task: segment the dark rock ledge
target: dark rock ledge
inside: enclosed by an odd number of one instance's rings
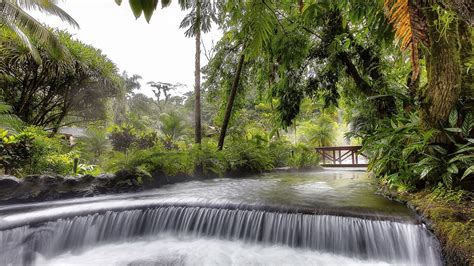
[[[6,175],[0,176],[0,204],[17,203],[63,199],[78,197],[87,197],[102,194],[109,194],[127,192],[134,192],[142,190],[152,178],[141,173],[126,171],[120,171],[114,174],[101,174],[97,176],[88,175],[78,176],[42,175],[32,175],[21,178]]]

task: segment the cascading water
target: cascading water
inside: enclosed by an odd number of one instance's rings
[[[75,263],[147,265],[166,264],[176,265],[189,264],[245,264],[249,263],[266,264],[296,264],[305,263],[332,264],[338,261],[343,264],[372,263],[440,265],[441,261],[437,242],[425,227],[410,220],[387,220],[385,216],[370,216],[366,218],[323,214],[322,210],[302,213],[297,208],[290,211],[279,211],[273,208],[265,208],[265,196],[252,198],[259,205],[250,205],[246,202],[231,206],[223,197],[224,205],[218,205],[215,194],[211,204],[206,196],[173,202],[174,197],[180,198],[180,192],[176,187],[161,195],[149,194],[140,196],[134,195],[119,200],[109,197],[102,200],[88,200],[68,204],[61,202],[48,206],[38,205],[4,208],[5,215],[0,217],[0,244],[0,265],[56,264],[61,265]],[[207,182],[206,191],[227,188],[218,182],[215,187]],[[135,250],[141,254],[120,257],[120,253]],[[195,191],[188,191],[187,195],[202,192],[199,187],[193,186]],[[124,209],[119,207],[125,200],[129,205]],[[192,250],[201,247],[197,257]],[[117,262],[104,257],[120,258]],[[220,253],[219,259],[208,260]],[[139,250],[148,250],[145,257]],[[237,186],[231,185],[234,195]],[[279,254],[288,254],[278,260]],[[67,213],[63,211],[69,208],[74,209]],[[108,211],[107,206],[117,206]],[[245,187],[245,179],[239,184]],[[15,208],[22,209],[15,213]]]

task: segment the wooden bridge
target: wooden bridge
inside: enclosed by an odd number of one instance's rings
[[[366,156],[360,152],[362,146],[337,146],[333,147],[320,147],[315,149],[322,157],[322,162],[321,166],[330,167],[365,167],[368,165],[365,163],[359,163],[359,156],[366,158]]]

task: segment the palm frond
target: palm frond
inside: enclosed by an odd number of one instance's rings
[[[23,124],[23,121],[20,119],[15,115],[11,113],[12,111],[12,107],[4,102],[0,101],[0,128],[10,130],[15,132],[19,130]]]
[[[0,4],[0,22],[1,22],[16,32],[21,31],[25,35],[29,37],[29,42],[25,43],[26,47],[31,47],[31,38],[39,42],[47,44],[47,46],[52,54],[58,56],[62,55],[64,51],[62,46],[58,39],[56,38],[55,34],[23,10],[17,5],[10,2],[4,2]],[[20,35],[23,42],[24,40]]]
[[[387,13],[386,14],[394,29],[396,38],[401,41],[401,47],[402,51],[409,49],[411,50],[411,60],[413,69],[412,74],[412,81],[414,81],[418,78],[419,72],[418,44],[423,43],[428,46],[429,44],[426,21],[420,10],[409,0],[385,0],[384,5]]]
[[[39,64],[42,62],[41,57],[38,51],[27,36],[14,24],[13,24],[8,21],[6,21],[0,20],[0,22],[4,22],[4,25],[8,28],[15,32],[18,37],[23,44],[27,47],[31,54],[34,60]]]
[[[58,17],[63,21],[67,23],[76,28],[79,28],[79,24],[66,12],[64,10],[57,6],[55,2],[50,0],[16,0],[18,6],[22,7],[29,10],[37,10],[41,12],[46,13]]]

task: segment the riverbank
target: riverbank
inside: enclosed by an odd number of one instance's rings
[[[457,192],[446,193],[443,189],[426,189],[415,193],[399,192],[389,188],[384,184],[380,184],[381,192],[386,196],[394,200],[400,201],[406,204],[418,214],[423,221],[436,236],[440,242],[445,260],[447,265],[474,265],[474,199],[472,194]]]
[[[247,177],[261,173],[256,171],[242,170],[227,171],[224,175],[210,174],[199,174],[178,173],[174,175],[168,175],[162,171],[156,170],[150,174],[146,172],[135,169],[136,170],[122,170],[115,173],[106,173],[95,176],[89,175],[73,176],[51,175],[31,175],[20,178],[14,176],[0,175],[0,204],[21,203],[75,198],[90,197],[107,194],[114,194],[132,192],[137,192],[161,187],[167,185],[196,180],[203,180],[221,177],[230,178],[240,178]],[[321,171],[322,167],[308,167],[303,169],[287,168],[276,168],[272,170],[276,172],[313,171]]]

